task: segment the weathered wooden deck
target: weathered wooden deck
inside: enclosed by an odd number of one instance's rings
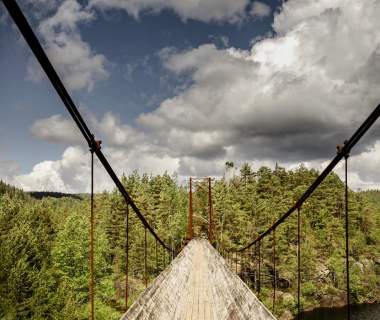
[[[146,319],[169,320],[173,319],[184,320],[207,320],[248,319],[252,320],[275,319],[272,315],[242,281],[234,273],[230,271],[225,261],[207,240],[196,239],[191,241],[176,258],[143,293],[122,318],[122,320]]]

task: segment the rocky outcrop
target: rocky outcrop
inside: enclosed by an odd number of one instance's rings
[[[293,320],[294,318],[292,314],[289,310],[285,310],[281,316],[280,316],[279,320]]]
[[[330,307],[328,308],[337,307],[343,307],[346,303],[346,297],[345,293],[342,293],[338,295],[323,295],[320,300],[320,307]]]

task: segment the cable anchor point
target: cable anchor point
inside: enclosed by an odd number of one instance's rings
[[[346,139],[343,143],[344,144],[340,144],[336,146],[337,152],[337,154],[343,154],[346,159],[350,156],[350,150],[345,150],[345,148],[348,142]]]
[[[97,150],[101,150],[101,146],[102,142],[101,140],[95,140],[95,136],[93,134],[92,137],[91,141],[89,145],[90,150],[92,153],[96,151]]]

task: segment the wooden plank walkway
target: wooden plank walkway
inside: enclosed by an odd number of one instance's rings
[[[191,241],[172,262],[142,294],[139,298],[122,317],[121,320],[149,319],[154,320],[256,320],[276,319],[240,279],[229,268],[226,262],[212,246],[205,239],[197,239]]]
[[[213,305],[212,296],[210,288],[208,284],[208,278],[209,274],[207,269],[206,258],[203,246],[195,246],[194,251],[194,260],[198,263],[193,263],[189,279],[190,287],[191,289],[189,302],[186,307],[185,312],[185,320],[192,320],[196,319],[203,320],[218,320],[214,317],[213,310]]]

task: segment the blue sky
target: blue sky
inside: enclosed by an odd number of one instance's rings
[[[101,115],[108,109],[119,115],[123,122],[130,123],[142,112],[151,111],[158,106],[161,101],[174,93],[175,87],[184,80],[172,75],[163,68],[159,56],[160,49],[171,47],[181,50],[196,47],[205,43],[214,43],[220,47],[226,47],[221,38],[227,39],[229,45],[243,49],[248,49],[253,39],[271,30],[272,14],[262,18],[250,18],[238,24],[223,22],[208,23],[191,19],[185,22],[172,10],[165,10],[159,14],[143,14],[137,19],[126,12],[96,12],[97,18],[90,23],[79,26],[80,33],[84,41],[90,44],[93,51],[105,55],[110,76],[106,81],[100,81],[89,93],[86,89],[72,92],[75,102],[87,106],[97,115]],[[49,83],[44,79],[36,83],[26,79],[28,62],[34,58],[8,18],[0,27],[0,64],[2,72],[0,76],[0,90],[2,94],[2,108],[6,110],[0,121],[1,131],[1,146],[3,153],[2,160],[16,160],[24,172],[29,172],[37,162],[47,159],[56,159],[63,153],[64,145],[48,144],[31,136],[30,128],[35,120],[58,113],[65,113],[64,107]],[[34,12],[37,8],[21,2],[25,14],[36,30],[39,22]],[[265,2],[273,10],[279,5],[277,0]],[[165,82],[159,81],[164,77],[168,77]]]
[[[64,82],[94,131],[104,142],[105,151],[118,173],[136,170],[157,173],[165,171],[176,172],[181,177],[199,174],[221,175],[224,171],[224,162],[231,159],[238,165],[247,160],[254,167],[279,163],[290,168],[303,164],[320,169],[333,154],[334,146],[349,135],[378,102],[379,95],[375,88],[379,78],[374,71],[380,55],[379,25],[375,14],[379,9],[379,1],[371,0],[367,6],[337,0],[321,2],[290,0],[284,4],[280,1],[206,0],[200,4],[194,1],[106,0],[77,1],[73,0],[23,0],[20,4]],[[86,150],[75,130],[71,130],[68,114],[48,81],[42,76],[33,56],[4,10],[1,6],[0,41],[0,88],[2,115],[0,119],[0,177],[26,189],[63,189],[67,191],[84,191],[88,186],[85,174],[88,170]],[[357,188],[376,187],[379,181],[362,168],[363,159],[374,158],[372,166],[376,167],[378,142],[376,130],[355,153],[353,180]],[[104,175],[101,188],[111,187]],[[356,27],[364,17],[368,26]]]

